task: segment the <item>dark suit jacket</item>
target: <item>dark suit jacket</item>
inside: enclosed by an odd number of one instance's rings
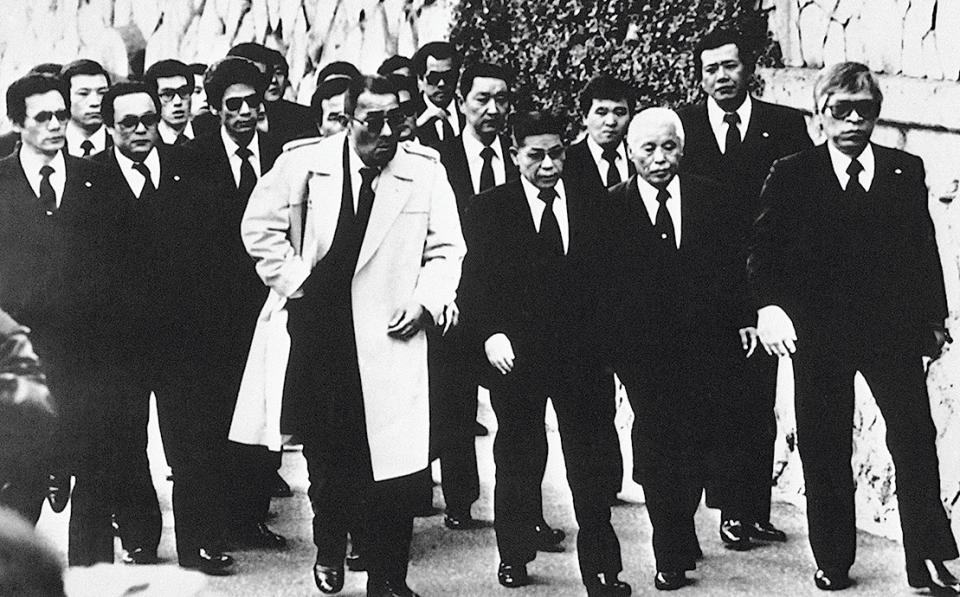
[[[759,200],[761,188],[773,162],[780,158],[812,147],[803,113],[798,110],[753,99],[752,113],[744,139],[737,151],[728,155],[721,154],[707,115],[707,106],[705,101],[678,110],[685,132],[684,155],[682,165],[683,171],[717,180],[728,193],[727,208],[735,211],[739,241],[745,241],[753,221],[761,211]]]
[[[456,197],[459,213],[462,221],[469,204],[476,193],[473,185],[466,155],[461,137],[459,136],[446,143],[441,144],[438,149],[450,183]],[[499,141],[501,145],[507,182],[519,180],[519,172],[516,166],[510,158],[509,150],[510,144],[509,138],[501,134]]]
[[[845,201],[825,144],[776,162],[764,187],[762,201],[767,207],[756,223],[748,263],[749,280],[756,307],[780,305],[792,319],[800,342],[810,346],[844,346],[852,343],[872,349],[917,350],[933,324],[942,325],[947,313],[944,285],[934,230],[928,211],[923,160],[899,150],[873,145],[877,168],[867,200],[873,211],[854,214],[854,221],[867,221],[873,234],[870,246],[849,247],[849,226],[839,210]]]
[[[19,150],[20,144],[20,134],[14,131],[10,131],[0,136],[0,158],[8,156]]]
[[[464,262],[461,286],[463,321],[468,323],[475,353],[485,364],[486,376],[495,388],[500,383],[548,384],[556,381],[558,368],[567,373],[575,366],[599,367],[594,315],[597,303],[599,247],[601,231],[596,204],[597,191],[584,186],[580,181],[564,179],[569,222],[569,245],[567,253],[558,265],[554,256],[545,255],[539,246],[537,233],[521,182],[515,180],[489,190],[475,197],[463,220],[464,236],[469,249]],[[503,377],[486,362],[483,346],[484,340],[497,333],[504,333],[510,339],[516,358],[515,370]]]
[[[273,102],[265,102],[269,127],[269,136],[281,146],[290,140],[316,136],[316,129],[313,117],[309,107],[283,99]]]
[[[586,137],[580,141],[569,146],[566,152],[566,158],[564,164],[564,170],[567,175],[574,178],[582,176],[591,178],[590,184],[604,188],[606,187],[606,179],[602,178],[599,170],[588,147]],[[627,158],[627,163],[628,175],[632,176],[636,173],[636,169],[633,163]]]
[[[440,140],[436,129],[435,122],[431,121],[423,126],[416,128],[416,134],[418,139],[421,144],[440,150],[441,146],[450,140]],[[455,98],[447,109],[456,111],[460,123],[465,127],[465,119]],[[421,94],[418,99],[417,118],[425,111],[426,105]],[[455,136],[459,136],[458,132],[454,131]]]

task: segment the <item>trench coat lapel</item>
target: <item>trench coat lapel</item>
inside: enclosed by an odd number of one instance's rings
[[[394,222],[411,196],[412,178],[396,170],[394,167],[397,157],[382,172],[365,235],[363,239],[355,271],[362,269],[371,258],[383,241]]]

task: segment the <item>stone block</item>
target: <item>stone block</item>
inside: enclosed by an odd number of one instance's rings
[[[823,47],[823,61],[825,65],[833,64],[847,60],[845,29],[843,25],[839,22],[831,19],[828,25],[826,37]]]
[[[779,44],[785,66],[799,67],[804,65],[797,22],[799,11],[797,0],[774,0],[772,4],[774,8],[770,14],[769,21],[769,28],[775,39]]]
[[[869,7],[865,7],[865,0],[839,0],[832,14],[832,19],[846,25],[853,19],[857,18],[864,9],[869,9]]]
[[[865,39],[868,40],[866,51],[867,64],[875,71],[893,74],[898,74],[901,69],[902,25],[902,11],[896,0],[872,0],[869,7],[861,12],[860,19]]]
[[[937,17],[934,25],[937,35],[937,44],[941,67],[946,79],[953,80],[960,78],[960,2],[939,2],[937,6]]]
[[[813,2],[805,5],[800,8],[798,23],[800,35],[801,48],[804,64],[809,67],[819,68],[824,65],[823,48],[830,20],[828,15],[819,4]]]
[[[867,48],[871,41],[860,15],[856,15],[848,20],[844,30],[846,45],[846,54],[848,60],[867,63]]]
[[[901,73],[906,75],[919,77],[926,76],[931,66],[925,63],[925,58],[924,45],[930,33],[933,22],[933,10],[937,3],[936,0],[915,0],[908,5],[903,22],[903,43]],[[937,59],[936,54],[932,58]]]

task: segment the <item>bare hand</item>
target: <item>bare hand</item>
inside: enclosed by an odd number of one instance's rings
[[[771,355],[775,355],[779,357],[788,356],[796,351],[796,343],[797,338],[793,323],[787,314],[779,307],[775,305],[769,305],[758,310],[758,318],[757,331],[759,339],[766,352]]]
[[[510,373],[513,369],[515,356],[512,348],[512,344],[505,334],[499,333],[488,338],[484,344],[485,352],[489,363],[503,375]]]
[[[405,340],[411,338],[426,326],[432,322],[429,314],[420,303],[410,302],[396,309],[388,324],[387,334],[392,337]]]
[[[754,352],[758,342],[758,335],[756,327],[746,327],[739,330],[742,347],[746,352],[746,358],[750,358]]]
[[[442,329],[442,335],[446,335],[447,332],[454,327],[456,327],[459,321],[459,309],[455,302],[452,302],[444,307],[444,309],[440,316],[438,324]]]

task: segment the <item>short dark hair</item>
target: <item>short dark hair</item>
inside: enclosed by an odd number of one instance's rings
[[[493,78],[503,80],[507,85],[508,89],[512,86],[513,80],[512,74],[505,68],[497,64],[479,62],[472,64],[465,69],[460,78],[460,83],[459,87],[461,96],[466,97],[472,88],[474,80],[479,77],[488,78]]]
[[[814,85],[813,95],[814,99],[814,112],[818,114],[821,110],[822,99],[838,91],[853,93],[864,91],[869,91],[878,104],[882,104],[883,94],[875,77],[867,65],[857,62],[841,62],[825,68],[819,73]]]
[[[311,97],[310,106],[314,119],[318,122],[322,122],[323,118],[322,100],[326,100],[346,92],[352,80],[353,79],[334,79],[323,83],[315,89]]]
[[[166,59],[157,62],[150,66],[144,73],[142,78],[143,82],[152,87],[155,93],[159,90],[157,80],[164,77],[169,77],[182,76],[189,85],[193,86],[193,73],[188,65],[178,60],[170,59]]]
[[[59,63],[45,62],[47,63],[41,63],[36,65],[30,69],[27,74],[45,74],[59,77],[60,73],[63,68],[63,65]]]
[[[115,110],[114,103],[115,99],[121,96],[142,93],[147,94],[151,99],[158,114],[161,112],[160,103],[155,82],[153,85],[143,82],[120,82],[110,88],[103,97],[101,104],[101,115],[105,124],[108,126],[113,127],[115,123]]]
[[[352,80],[347,90],[344,106],[344,113],[351,116],[355,113],[355,110],[359,96],[365,91],[374,94],[390,94],[397,95],[397,89],[395,84],[387,78],[379,75],[363,75]]]
[[[192,63],[187,66],[193,75],[198,75],[203,76],[205,73],[208,67],[205,63]]]
[[[438,41],[428,43],[418,49],[411,59],[411,66],[413,73],[418,77],[425,75],[427,58],[431,57],[437,60],[451,59],[453,63],[453,70],[459,70],[462,64],[462,57],[453,44],[449,42],[444,42]]]
[[[244,42],[234,46],[227,52],[226,56],[238,57],[247,59],[253,62],[268,66],[272,66],[275,62],[275,58],[271,54],[271,50],[265,46],[261,44],[253,42]]]
[[[579,105],[581,114],[586,115],[592,106],[594,100],[626,101],[630,115],[634,114],[636,95],[633,89],[625,82],[610,75],[602,74],[591,79],[579,94]]]
[[[384,60],[377,70],[377,74],[387,76],[402,68],[410,68],[412,74],[413,70],[411,59],[400,55],[393,55]]]
[[[279,51],[275,49],[267,48],[268,55],[272,61],[268,64],[273,66],[276,70],[286,76],[289,74],[289,65],[284,55]]]
[[[63,81],[69,95],[71,80],[74,76],[83,75],[104,75],[108,87],[111,83],[111,77],[101,64],[93,60],[85,59],[81,59],[69,63],[63,67],[60,73],[60,77]]]
[[[755,66],[756,58],[755,49],[747,44],[745,37],[733,28],[725,27],[720,27],[709,32],[696,44],[693,55],[696,74],[697,79],[701,78],[702,68],[702,53],[707,50],[715,49],[725,45],[732,44],[736,45],[741,63],[752,73]]]
[[[326,82],[336,80],[345,80],[349,85],[349,80],[357,78],[361,76],[359,69],[351,63],[343,61],[334,61],[324,66],[317,72],[316,79],[318,87]]]
[[[558,135],[563,139],[565,129],[563,121],[554,114],[547,112],[518,112],[512,116],[511,123],[513,134],[514,147],[522,147],[528,137],[537,135],[552,134]]]
[[[10,121],[21,126],[25,124],[26,110],[26,99],[32,96],[45,94],[50,91],[56,91],[63,97],[66,108],[70,106],[69,97],[65,83],[58,77],[41,74],[29,74],[11,83],[6,92],[6,105],[7,115]]]
[[[263,94],[267,86],[265,77],[253,62],[245,58],[233,56],[229,56],[213,64],[207,70],[204,77],[204,88],[207,95],[208,104],[214,109],[220,111],[224,92],[230,86],[234,84],[245,84],[255,89],[259,94]]]

